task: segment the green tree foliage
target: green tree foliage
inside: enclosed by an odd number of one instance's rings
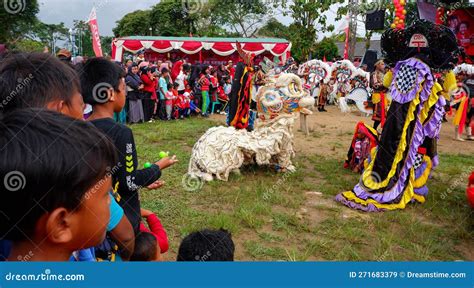
[[[317,36],[317,32],[333,31],[335,26],[327,24],[327,17],[324,13],[330,9],[331,5],[344,2],[341,0],[294,0],[288,5],[286,14],[291,16],[293,18],[293,22],[289,27],[292,37],[291,41],[293,45],[292,48],[292,53],[298,61],[304,61],[308,60],[313,52],[315,52],[315,47]]]
[[[101,41],[101,45],[102,51],[104,56],[108,55],[109,57],[111,54],[111,45],[113,38],[114,37],[108,36],[102,36],[100,37]]]
[[[193,30],[194,22],[198,16],[190,13],[185,9],[185,7],[181,1],[171,0],[163,0],[151,8],[149,27],[145,27],[146,29],[153,28],[152,34],[156,35],[165,36],[188,36]]]
[[[13,1],[1,0],[0,13],[0,43],[6,43],[12,46],[14,46],[16,42],[24,38],[31,33],[31,27],[38,21],[36,15],[39,11],[38,0],[25,1],[21,2],[22,1],[15,2]]]
[[[314,55],[316,59],[321,59],[321,61],[324,57],[328,60],[331,60],[337,56],[338,56],[338,48],[335,43],[334,39],[330,38],[324,38],[323,40],[316,44],[314,51]]]
[[[133,12],[126,14],[123,18],[116,22],[117,26],[113,30],[114,35],[117,37],[129,36],[134,35],[149,35],[150,20],[151,10],[138,10]]]
[[[289,40],[291,38],[291,34],[288,26],[285,25],[280,22],[276,19],[274,18],[270,18],[265,25],[260,28],[257,32],[257,36],[264,37],[282,38],[285,39]]]
[[[18,40],[15,44],[15,50],[17,50],[27,52],[43,52],[45,47],[44,43],[37,41],[29,39],[20,39],[22,40]]]
[[[89,26],[85,21],[81,20],[74,20],[73,23],[73,29],[75,29],[76,33],[76,45],[78,48],[78,53],[83,55],[80,56],[93,56],[95,55],[93,50],[92,43],[92,38]]]
[[[236,0],[209,0],[210,10],[210,16],[215,18],[218,24],[228,27],[233,32],[241,35],[245,37],[253,37],[259,29],[259,26],[267,20],[272,14],[272,10],[262,1]]]
[[[38,40],[46,46],[47,46],[51,49],[56,46],[56,43],[68,39],[68,28],[66,28],[63,22],[56,24],[48,24],[38,21],[32,26],[31,31],[33,38]]]
[[[387,29],[388,29],[393,21],[395,13],[394,11],[395,9],[392,1],[383,1],[375,2],[372,0],[359,0],[358,6],[356,10],[359,14],[359,18],[363,20],[358,21],[358,25],[365,25],[365,19],[367,11],[373,11],[377,9],[385,9],[385,19],[384,28],[380,30],[366,30],[364,37],[366,44],[366,48],[370,48],[370,42],[373,35],[377,33],[383,33]],[[418,10],[416,3],[416,1],[406,1],[405,8],[407,12],[406,16],[405,25],[408,26],[412,24],[415,20],[419,19]],[[343,5],[338,8],[337,13],[336,20],[340,20],[348,13],[349,7],[348,5]]]

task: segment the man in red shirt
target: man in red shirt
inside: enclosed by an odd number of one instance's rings
[[[233,65],[233,61],[231,60],[228,61],[227,69],[229,72],[229,74],[232,81],[234,78],[235,73],[235,69]]]

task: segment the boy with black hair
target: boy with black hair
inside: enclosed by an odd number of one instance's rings
[[[136,238],[134,253],[130,259],[132,261],[161,261],[161,254],[166,253],[168,250],[169,246],[167,234],[161,223],[160,219],[151,211],[146,209],[141,208],[141,213],[142,217],[147,220],[148,227],[142,222],[140,225],[140,232]]]
[[[177,261],[234,261],[234,256],[235,246],[232,239],[231,233],[223,229],[215,230],[204,229],[200,231],[194,232],[183,239],[180,245],[177,258]]]
[[[84,104],[81,94],[79,79],[74,69],[48,54],[40,53],[20,53],[9,55],[3,59],[0,65],[0,112],[4,112],[19,108],[38,107],[45,108],[65,114],[77,119],[82,119],[83,116]]]
[[[158,246],[156,237],[152,234],[148,232],[140,232],[136,238],[135,249],[129,261],[148,261],[146,262],[155,261],[160,261],[161,257],[159,248],[159,244]]]
[[[83,119],[84,102],[80,93],[80,85],[79,78],[74,69],[55,58],[43,53],[19,53],[10,55],[0,62],[0,96],[1,112],[8,112],[25,107],[34,107],[52,110],[79,120]],[[111,195],[110,210],[111,218],[107,228],[110,236],[118,245],[122,259],[128,259],[133,251],[134,245],[134,234],[131,224],[125,216],[122,209]],[[77,252],[76,260],[85,261],[95,260],[92,249]],[[9,256],[10,244],[5,240],[0,240],[0,262]],[[18,79],[29,79],[22,81],[20,87]]]
[[[155,189],[163,185],[163,182],[158,180],[161,175],[161,171],[177,162],[176,156],[164,158],[151,165],[151,167],[140,170],[137,169],[138,164],[136,148],[132,131],[131,129],[113,120],[113,113],[121,111],[125,103],[125,90],[124,71],[117,65],[103,58],[94,58],[87,61],[82,67],[80,76],[82,92],[85,102],[93,106],[93,111],[88,120],[112,139],[118,152],[119,161],[117,165],[117,170],[113,178],[113,186],[120,204],[123,208],[134,229],[135,235],[139,233],[140,213],[140,205],[138,191],[141,187],[147,187],[151,189]]]
[[[20,109],[6,114],[0,122],[0,157],[2,161],[0,168],[0,177],[4,180],[4,188],[10,192],[4,194],[0,206],[0,239],[8,239],[12,241],[12,250],[7,260],[21,260],[21,255],[29,255],[30,261],[68,261],[73,251],[94,246],[103,241],[110,216],[109,208],[110,200],[109,193],[112,181],[106,169],[115,165],[117,158],[113,144],[97,129],[83,121],[78,121],[55,112],[37,109]]]

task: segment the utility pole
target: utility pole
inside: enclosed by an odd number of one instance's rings
[[[349,0],[349,47],[348,52],[349,60],[354,61],[355,48],[357,40],[357,21],[359,0]]]

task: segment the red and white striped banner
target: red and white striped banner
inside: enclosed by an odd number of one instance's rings
[[[101,57],[103,56],[102,52],[101,45],[100,37],[98,27],[95,7],[93,7],[89,16],[88,23],[90,28],[92,39],[93,49],[96,57]]]

